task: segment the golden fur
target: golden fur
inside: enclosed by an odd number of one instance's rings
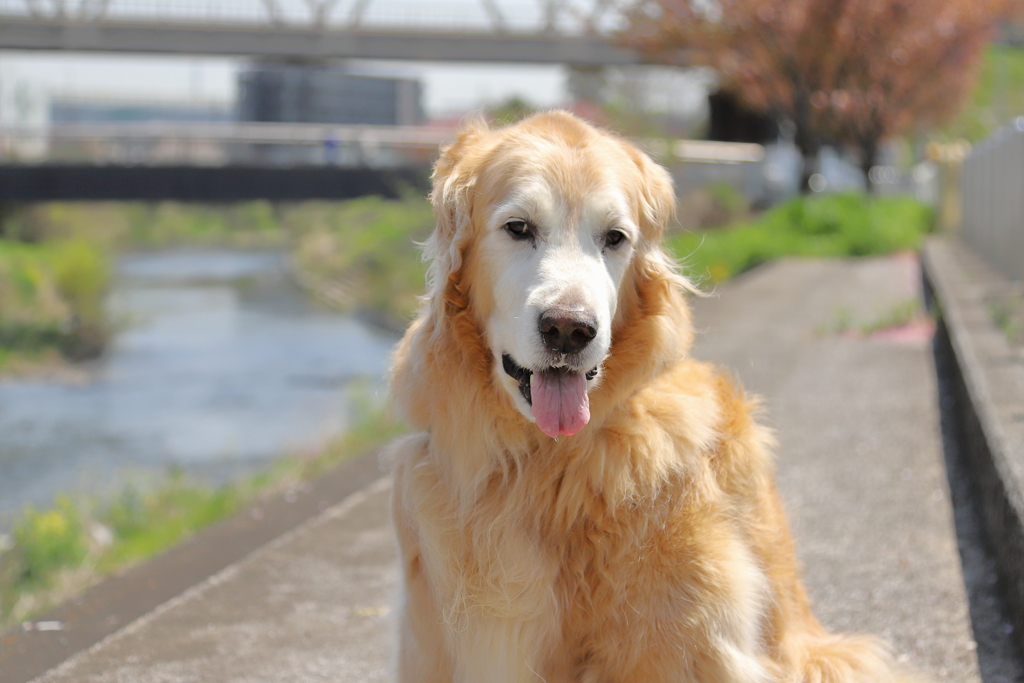
[[[827,634],[812,615],[798,573],[791,539],[773,480],[769,433],[752,419],[753,401],[712,367],[687,357],[693,334],[684,293],[689,287],[658,246],[675,201],[668,174],[631,145],[564,113],[553,111],[500,130],[473,123],[442,154],[435,167],[433,195],[437,228],[426,249],[432,261],[426,306],[406,334],[396,354],[391,390],[399,410],[420,432],[391,446],[394,469],[393,513],[399,540],[405,592],[400,618],[399,681],[423,683],[543,682],[615,683],[796,681],[810,683],[893,680],[885,651],[875,640]],[[550,440],[517,409],[499,384],[483,329],[494,305],[491,264],[475,250],[485,212],[520,175],[540,169],[564,202],[584,202],[597,168],[613,168],[642,231],[618,294],[610,354],[604,362],[601,383],[590,392],[591,422],[578,434]]]

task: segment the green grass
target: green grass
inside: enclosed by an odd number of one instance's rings
[[[931,316],[923,309],[920,298],[913,297],[908,299],[893,302],[885,309],[880,310],[870,319],[857,321],[849,308],[845,306],[840,306],[835,310],[832,321],[817,328],[815,333],[820,336],[835,334],[855,333],[861,336],[868,336],[883,330],[905,326],[913,322],[926,319]]]
[[[191,479],[180,472],[171,472],[159,484],[147,486],[128,485],[112,498],[94,499],[59,497],[53,506],[43,511],[28,507],[15,522],[6,544],[0,544],[0,630],[14,625],[79,592],[108,575],[155,556],[211,524],[229,517],[260,497],[315,476],[404,432],[404,426],[390,417],[383,409],[370,407],[367,401],[356,398],[352,428],[317,454],[288,456],[243,481],[214,488]]]
[[[109,503],[98,511],[98,521],[111,531],[111,545],[98,557],[97,570],[104,573],[153,556],[199,530],[236,512],[252,491],[245,483],[209,488],[190,480],[179,471],[175,471],[156,489],[145,492],[131,485],[127,486]]]
[[[988,312],[993,322],[1004,335],[1009,343],[1016,345],[1024,341],[1024,299],[1019,295],[1009,295],[992,298],[988,303]]]
[[[879,331],[908,325],[915,320],[925,316],[920,299],[911,298],[893,303],[888,310],[883,311],[874,318],[861,323],[857,328],[861,335],[867,336]]]
[[[727,280],[765,262],[784,256],[848,257],[890,253],[918,247],[924,235],[931,229],[932,217],[928,208],[907,197],[871,198],[858,194],[837,194],[797,198],[770,210],[755,220],[718,230],[684,233],[670,238],[666,244],[698,283],[715,283]]]

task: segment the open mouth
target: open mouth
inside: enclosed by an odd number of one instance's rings
[[[533,372],[517,364],[509,354],[502,354],[502,365],[505,372],[507,374],[518,382],[518,387],[528,404],[532,405],[531,377]],[[585,380],[593,380],[599,372],[599,366],[593,368],[585,374]],[[565,372],[563,369],[552,368],[551,371]]]
[[[572,435],[580,431],[590,421],[589,398],[585,384],[598,374],[598,366],[585,373],[565,367],[554,367],[534,372],[519,365],[507,354],[502,355],[503,370],[518,382],[519,390],[530,405],[534,420],[543,433],[555,439],[561,434]]]

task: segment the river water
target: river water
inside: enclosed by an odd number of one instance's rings
[[[173,466],[215,483],[259,468],[278,455],[315,449],[344,430],[354,395],[379,395],[394,338],[355,319],[320,308],[289,280],[283,252],[168,251],[123,256],[107,307],[122,327],[104,358],[85,368],[81,381],[0,380],[0,530],[27,504],[46,505],[60,492],[97,492],[163,473]]]

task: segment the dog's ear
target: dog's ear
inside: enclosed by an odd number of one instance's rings
[[[467,119],[454,142],[441,150],[441,154],[433,169],[431,198],[436,224],[435,230],[425,246],[425,257],[431,261],[428,273],[428,295],[438,301],[442,298],[449,278],[460,269],[462,251],[468,239],[471,202],[483,140],[488,136],[489,128],[482,116],[478,115]]]
[[[688,279],[681,274],[679,266],[661,247],[662,234],[675,216],[676,200],[673,181],[668,171],[635,147],[630,146],[629,151],[639,170],[638,203],[639,223],[643,236],[638,257],[633,260],[637,291],[650,310],[684,310],[685,306],[677,301],[670,303],[681,293],[700,294]],[[662,306],[654,307],[652,302],[656,299],[663,301]],[[623,317],[629,317],[629,306],[624,306]]]
[[[640,226],[648,242],[653,245],[659,245],[665,229],[674,216],[676,205],[676,199],[673,181],[667,170],[653,161],[644,153],[634,148],[631,153],[640,171],[641,181],[639,189],[640,203]]]

